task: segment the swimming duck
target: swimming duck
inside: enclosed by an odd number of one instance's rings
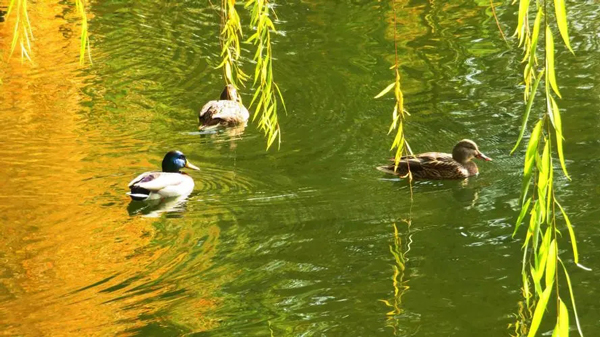
[[[210,101],[203,106],[199,113],[199,130],[205,129],[210,127],[223,126],[234,126],[246,123],[249,117],[249,113],[242,103],[241,98],[234,86],[231,84],[227,84],[220,96],[219,100]]]
[[[130,192],[127,193],[132,199],[138,201],[159,199],[182,196],[190,194],[194,187],[194,180],[188,175],[180,171],[183,167],[198,170],[200,169],[189,162],[181,151],[170,151],[165,156],[162,162],[162,172],[146,172],[141,174],[132,180],[129,184]]]
[[[407,176],[409,168],[413,177],[419,179],[462,179],[479,174],[477,165],[471,161],[474,158],[482,159],[486,161],[493,160],[480,152],[476,143],[471,140],[463,139],[456,144],[453,149],[452,154],[435,152],[430,152],[409,156],[403,156],[400,161],[396,170],[394,170],[394,164],[379,166],[377,169],[384,172],[401,176]]]

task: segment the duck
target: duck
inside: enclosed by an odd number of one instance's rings
[[[162,199],[176,197],[187,196],[193,191],[194,185],[194,179],[186,173],[179,171],[183,168],[189,168],[195,170],[199,170],[199,168],[189,162],[183,153],[175,150],[176,151],[169,151],[164,157],[162,163],[162,171],[146,172],[141,174],[132,180],[128,185],[130,192],[126,193],[135,201],[140,201]]]
[[[467,139],[462,139],[453,148],[452,153],[429,152],[420,154],[401,157],[397,167],[393,164],[380,166],[376,168],[383,172],[396,175],[403,177],[408,176],[409,168],[413,178],[438,180],[443,179],[464,179],[469,177],[478,175],[479,171],[477,165],[471,160],[475,158],[487,161],[492,161],[492,159],[481,152],[474,141]],[[390,160],[394,162],[394,158]]]
[[[221,94],[219,100],[213,100],[208,102],[203,106],[198,115],[199,126],[199,130],[207,129],[221,126],[228,127],[240,125],[245,125],[249,117],[249,113],[245,106],[243,105],[241,97],[233,84],[227,84]]]

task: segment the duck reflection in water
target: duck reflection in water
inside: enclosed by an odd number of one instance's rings
[[[140,214],[146,217],[157,218],[163,213],[184,213],[186,210],[186,206],[189,195],[182,195],[182,196],[160,199],[156,199],[145,201],[131,201],[127,208],[128,214],[132,216]]]

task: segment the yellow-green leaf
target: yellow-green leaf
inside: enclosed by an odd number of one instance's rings
[[[534,83],[532,92],[530,94],[527,104],[525,113],[523,117],[521,128],[518,138],[517,142],[511,151],[511,155],[517,149],[523,137],[531,110],[533,104],[534,96],[540,81],[544,73],[540,72],[537,77]]]
[[[564,264],[560,258],[558,260],[563,268],[569,291],[573,309],[575,319],[577,327],[579,334],[583,337],[583,335],[578,316],[572,285],[569,275]]]
[[[376,99],[383,96],[384,95],[390,91],[397,84],[394,82],[390,84],[378,94],[374,97]]]
[[[559,298],[560,307],[559,311],[558,322],[558,337],[568,337],[569,335],[569,315],[568,310],[566,306],[563,301]]]
[[[578,253],[577,244],[573,228],[569,218],[564,210],[558,201],[555,200],[555,202],[561,211],[567,225],[567,226],[569,233],[573,251],[574,257],[574,261],[577,265],[579,262],[578,257]]]
[[[554,283],[557,259],[556,260],[557,255],[556,240],[552,240],[549,248],[547,253],[548,255],[546,262],[545,275],[545,280],[546,288],[551,286]]]
[[[571,179],[567,172],[564,155],[563,148],[562,122],[560,114],[559,109],[553,97],[550,97],[550,102],[552,109],[552,113],[556,134],[557,146],[557,150],[562,169],[565,175],[569,180]]]
[[[529,331],[527,337],[534,337],[536,334],[547,306],[548,301],[553,287],[551,286],[545,289],[540,297],[539,301],[537,303],[531,323]]]
[[[514,237],[523,220],[530,205],[531,201],[531,197],[529,197],[525,203],[521,206],[521,210],[519,215],[515,224],[515,228],[512,236]]]
[[[562,98],[557,85],[555,76],[554,55],[555,54],[554,47],[554,42],[552,33],[550,27],[546,26],[546,45],[547,65],[546,63],[548,74],[547,79],[551,86],[553,90],[558,96]]]
[[[517,27],[515,33],[522,41],[521,37],[523,36],[525,19],[527,16],[529,8],[529,0],[523,0],[519,2],[519,9]]]
[[[527,196],[527,194],[531,180],[536,154],[542,127],[542,118],[537,123],[533,130],[531,134],[525,158],[524,173],[522,182],[521,199],[522,204]]]
[[[530,50],[530,56],[529,54],[530,59],[529,63],[534,65],[536,52],[537,44],[539,39],[539,35],[541,23],[542,16],[544,15],[543,12],[543,8],[544,7],[540,6],[534,22],[533,32],[532,34]]]
[[[561,35],[565,44],[570,51],[574,54],[574,53],[570,45],[568,31],[567,17],[565,5],[565,0],[554,0],[554,4],[556,16],[557,24]]]

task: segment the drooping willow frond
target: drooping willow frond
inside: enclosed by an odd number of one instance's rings
[[[93,64],[91,56],[91,51],[89,38],[88,31],[88,25],[87,16],[85,8],[85,0],[75,0],[76,5],[76,9],[81,18],[81,25],[80,48],[80,56],[79,61],[82,66],[84,63],[86,49],[87,51],[90,64]]]
[[[238,87],[244,83],[250,77],[243,72],[239,66],[239,59],[241,55],[240,41],[243,37],[240,19],[235,7],[236,0],[222,0],[221,9],[223,14],[221,18],[221,53],[222,61],[216,68],[223,68],[226,82]]]
[[[278,119],[278,98],[284,109],[286,109],[284,100],[280,90],[273,77],[273,67],[271,33],[277,32],[269,13],[274,12],[270,5],[268,0],[246,0],[245,8],[251,8],[251,25],[255,28],[256,32],[249,37],[248,42],[253,43],[257,49],[254,56],[255,65],[254,83],[256,90],[250,105],[252,106],[256,103],[253,119],[260,115],[258,126],[264,132],[267,137],[267,150],[273,143],[277,139],[280,146],[281,138],[281,134]]]
[[[566,168],[563,150],[563,139],[561,115],[555,96],[561,98],[556,79],[554,54],[555,50],[553,33],[548,21],[550,0],[536,1],[534,6],[535,12],[535,20],[530,28],[530,0],[520,0],[517,28],[515,33],[524,49],[524,59],[525,64],[524,77],[526,106],[517,142],[511,153],[515,152],[523,138],[539,86],[543,79],[545,90],[545,111],[538,119],[531,133],[526,150],[520,200],[521,210],[515,225],[514,235],[529,213],[528,229],[525,236],[522,266],[523,293],[527,309],[520,312],[533,312],[527,335],[531,337],[536,335],[549,303],[556,303],[556,324],[552,336],[565,337],[569,335],[569,311],[560,291],[558,265],[562,263],[559,253],[560,233],[557,223],[558,208],[564,220],[569,233],[575,263],[580,266],[576,239],[573,227],[566,213],[556,198],[552,152],[555,146],[564,177],[570,179]],[[555,11],[554,18],[567,48],[572,51],[569,42],[566,11],[563,0],[553,0]],[[583,336],[579,322],[569,275],[563,264],[564,273],[579,334]],[[537,49],[543,41],[543,55],[538,55]],[[556,301],[549,301],[552,296],[556,297]],[[539,60],[543,56],[543,66]]]
[[[8,9],[6,16],[8,22],[11,18],[11,14],[15,12],[14,20],[15,20],[10,52],[11,57],[18,45],[21,53],[21,60],[26,59],[33,63],[31,58],[32,52],[31,46],[34,39],[31,23],[28,13],[28,0],[11,0]],[[75,0],[76,10],[81,17],[81,21],[80,56],[80,64],[83,64],[86,50],[87,50],[90,62],[92,63],[88,30],[88,25],[87,16],[85,8],[85,0]]]
[[[404,131],[404,122],[409,113],[404,108],[404,97],[401,88],[401,79],[399,67],[400,67],[399,62],[397,46],[397,23],[395,1],[391,0],[391,4],[393,12],[394,24],[394,37],[395,63],[390,68],[395,70],[395,81],[390,84],[378,94],[375,98],[381,97],[394,89],[395,105],[393,110],[392,121],[388,133],[389,134],[394,130],[396,130],[396,134],[390,150],[395,150],[395,167],[396,169],[403,155],[413,154],[405,138]],[[412,175],[410,169],[407,175],[411,181],[412,179]]]
[[[17,46],[19,46],[21,54],[21,59],[26,59],[32,62],[31,57],[31,42],[34,38],[27,10],[27,0],[11,0],[6,15],[7,21],[11,19],[11,14],[15,11],[15,20],[10,51],[10,57],[13,54]]]

